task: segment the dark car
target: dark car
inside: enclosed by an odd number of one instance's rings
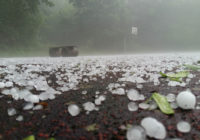
[[[75,46],[62,46],[58,47],[55,47],[49,48],[49,55],[52,57],[62,57],[60,56],[65,57],[69,57],[78,56],[78,52],[79,54],[77,47]]]

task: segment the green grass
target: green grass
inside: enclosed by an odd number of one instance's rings
[[[14,57],[32,57],[45,56],[49,56],[48,51],[48,47],[44,46],[45,47],[41,47],[35,46],[37,47],[31,47],[23,48],[25,47],[20,48],[22,47],[18,48],[17,47],[13,48],[5,47],[3,48],[4,47],[0,47],[0,56],[1,58]]]

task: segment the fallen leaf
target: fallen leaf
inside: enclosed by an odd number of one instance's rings
[[[171,107],[165,96],[161,95],[158,93],[153,93],[152,97],[155,101],[160,109],[164,114],[169,114],[167,115],[171,114],[174,114],[174,111]]]
[[[92,124],[90,125],[89,125],[86,127],[84,128],[88,131],[93,131],[98,130],[97,125],[98,124]]]
[[[33,135],[31,135],[27,137],[22,140],[35,140],[35,136]]]
[[[183,71],[181,72],[175,73],[171,73],[167,74],[160,72],[160,75],[164,78],[168,78],[172,81],[183,82],[179,79],[182,78],[184,78],[188,76],[189,74],[189,72],[187,71]]]
[[[41,105],[46,108],[48,105],[48,103],[46,102],[41,102],[37,104]]]
[[[200,70],[200,66],[192,65],[184,65],[187,69],[194,70],[195,71]]]

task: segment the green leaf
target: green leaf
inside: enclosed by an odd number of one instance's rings
[[[183,72],[180,72],[172,74],[167,74],[168,77],[173,78],[184,78],[188,76],[189,74],[189,72],[185,71],[181,71]]]
[[[165,78],[167,78],[167,75],[161,72],[160,71],[160,75]]]
[[[169,74],[165,74],[161,72],[160,71],[160,75],[164,78],[168,78],[172,81],[183,82],[179,79],[182,78],[184,78],[188,76],[189,72],[187,71],[183,71],[181,72]]]
[[[190,65],[184,65],[187,69],[194,70],[195,71],[200,70],[200,66]]]
[[[49,138],[49,140],[57,140],[54,138]]]
[[[85,129],[88,131],[94,131],[98,129],[96,124],[90,124],[92,125],[88,125]]]
[[[153,93],[152,97],[155,101],[160,109],[164,114],[169,114],[167,115],[171,114],[174,114],[174,111],[171,107],[165,96],[161,95],[158,93]]]
[[[180,79],[180,78],[169,77],[170,80],[173,81],[182,82]]]
[[[31,135],[27,137],[22,140],[35,140],[35,139],[34,135]]]
[[[127,124],[126,126],[126,130],[130,129],[132,126],[131,124]]]

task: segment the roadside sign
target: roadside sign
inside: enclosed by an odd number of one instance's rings
[[[130,32],[134,35],[137,35],[138,33],[138,28],[136,27],[132,27],[132,32]]]

